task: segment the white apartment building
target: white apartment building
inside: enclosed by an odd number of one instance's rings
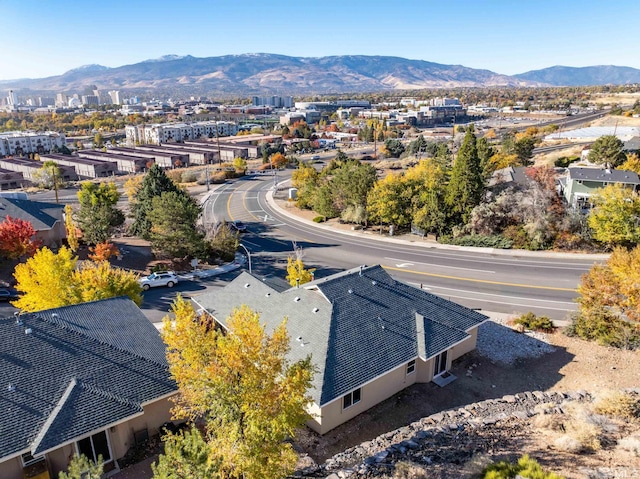
[[[65,138],[64,134],[52,132],[15,131],[11,132],[0,133],[0,156],[15,155],[20,156],[31,153],[37,153],[39,154],[50,153],[54,146],[60,148],[65,145]]]
[[[185,123],[171,123],[144,125],[127,125],[125,128],[126,139],[128,145],[142,144],[160,144],[170,142],[180,142],[197,139],[203,137],[216,137],[233,136],[238,133],[238,126],[235,122],[221,121],[206,121],[187,124]]]
[[[122,104],[120,93],[119,91],[113,90],[114,91],[109,91],[108,94],[109,95],[111,99],[111,103],[114,104],[118,105]]]

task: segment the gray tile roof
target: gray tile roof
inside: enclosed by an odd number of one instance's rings
[[[640,179],[637,173],[632,171],[624,170],[593,168],[571,167],[568,170],[569,178],[573,181],[580,180],[615,183],[628,184],[640,184]]]
[[[143,404],[176,391],[176,384],[169,376],[166,362],[160,361],[159,352],[164,346],[157,331],[130,300],[121,297],[57,309],[21,315],[22,325],[17,325],[14,317],[0,319],[0,459],[27,449],[37,454],[141,412]],[[51,317],[55,311],[60,317]]]
[[[223,294],[203,294],[194,300],[223,324],[235,307],[245,304],[260,313],[262,321],[271,329],[278,325],[285,316],[289,319],[287,325],[291,338],[290,360],[301,359],[310,353],[317,371],[313,383],[312,397],[317,404],[324,405],[375,378],[419,356],[426,359],[450,347],[468,336],[466,331],[488,319],[481,314],[421,290],[393,280],[379,265],[336,274],[280,293],[247,273],[243,273],[226,287]],[[422,332],[418,336],[417,314],[423,317]]]
[[[0,197],[0,221],[2,221],[8,216],[15,218],[19,218],[30,222],[36,231],[47,230],[52,228],[59,219],[59,213],[55,211],[64,209],[64,205],[29,200]]]

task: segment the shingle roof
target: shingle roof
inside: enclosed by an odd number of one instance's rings
[[[291,340],[290,359],[295,361],[311,354],[313,363],[318,371],[314,377],[312,395],[317,404],[324,405],[369,381],[419,356],[426,359],[452,346],[468,336],[466,331],[487,320],[485,316],[427,292],[393,280],[379,265],[340,273],[280,293],[247,273],[241,274],[225,288],[223,294],[205,294],[197,297],[196,302],[223,323],[237,306],[244,304],[259,312],[268,328],[274,328],[286,317]],[[417,315],[423,317],[422,328],[418,327]]]
[[[163,345],[157,331],[129,299],[116,298],[22,315],[20,326],[13,317],[0,319],[0,458],[12,455],[29,448],[33,454],[38,454],[93,431],[140,413],[143,404],[176,391],[176,385],[158,354]],[[53,312],[59,314],[58,318],[52,317]]]
[[[19,218],[30,222],[36,231],[47,230],[52,228],[59,219],[54,212],[56,210],[62,210],[64,206],[58,204],[28,200],[0,197],[0,221],[4,220],[8,215],[14,218]]]
[[[605,182],[628,184],[640,184],[640,179],[634,171],[610,169],[593,168],[571,167],[568,170],[569,177],[573,180],[581,180]]]

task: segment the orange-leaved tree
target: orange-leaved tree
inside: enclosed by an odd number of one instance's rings
[[[13,218],[8,216],[0,224],[0,255],[12,259],[16,259],[26,255],[32,255],[42,243],[34,238],[35,232],[32,224],[28,221],[18,218]]]
[[[113,256],[118,256],[120,253],[118,248],[112,242],[106,241],[107,242],[98,243],[93,247],[89,247],[90,253],[88,256],[91,261],[98,262],[107,261]]]

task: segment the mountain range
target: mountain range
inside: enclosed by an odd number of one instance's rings
[[[94,84],[101,90],[120,90],[199,94],[222,93],[229,95],[335,93],[460,87],[577,85],[614,84],[640,82],[640,70],[627,67],[601,66],[578,68],[558,66],[512,76],[504,75],[483,69],[474,69],[459,65],[448,65],[397,57],[352,55],[317,57],[293,57],[274,54],[257,53],[203,58],[188,56],[167,55],[153,60],[112,68],[99,65],[88,65],[71,70],[61,75],[38,79],[26,79],[2,81],[0,87],[36,91],[77,91]]]

